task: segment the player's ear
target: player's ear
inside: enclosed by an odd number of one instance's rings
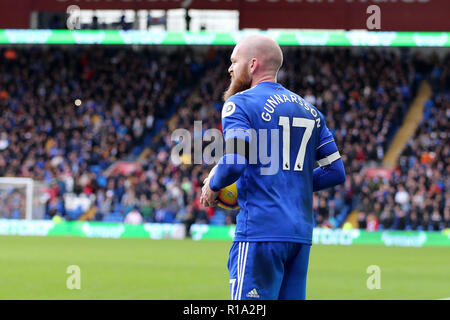
[[[257,60],[256,58],[252,58],[250,61],[250,73],[254,73],[255,70],[257,65]]]

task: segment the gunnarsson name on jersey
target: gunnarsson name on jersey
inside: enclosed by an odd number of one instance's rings
[[[265,112],[260,113],[263,120],[268,122],[272,120],[271,114],[273,114],[278,105],[283,103],[290,102],[294,102],[305,108],[305,110],[309,110],[314,117],[317,123],[317,127],[320,127],[320,117],[318,117],[318,112],[314,108],[309,106],[303,99],[298,96],[291,94],[290,98],[284,94],[280,95],[278,94],[274,94],[269,97],[266,101],[264,108]]]

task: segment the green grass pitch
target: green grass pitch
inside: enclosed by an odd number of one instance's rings
[[[30,237],[0,236],[0,299],[123,299],[194,300],[198,299],[213,300],[229,300],[228,277],[226,263],[231,242],[215,241],[129,239],[97,239],[62,237]],[[307,299],[437,299],[450,297],[450,248],[410,248],[367,246],[334,246],[312,245],[307,287]],[[378,265],[381,270],[381,289],[370,290],[365,286],[369,275],[366,270],[369,265]],[[66,286],[69,265],[78,265],[81,271],[81,290],[69,290]]]

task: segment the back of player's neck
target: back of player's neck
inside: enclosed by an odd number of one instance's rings
[[[274,77],[270,77],[268,76],[266,77],[262,77],[259,79],[254,79],[252,82],[251,88],[252,87],[253,87],[262,82],[271,82],[275,83],[277,82],[275,78]]]

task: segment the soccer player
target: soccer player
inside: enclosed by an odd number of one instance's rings
[[[238,201],[241,209],[238,215],[235,234],[229,255],[228,264],[231,299],[262,299],[266,300],[283,299],[294,300],[306,298],[306,282],[314,219],[312,204],[313,192],[334,186],[345,181],[344,166],[332,135],[326,126],[324,116],[313,106],[298,95],[288,90],[276,82],[278,72],[283,62],[282,50],[275,41],[265,35],[254,35],[240,41],[235,47],[231,56],[231,65],[228,70],[232,81],[224,96],[225,102],[222,111],[222,125],[225,142],[225,154],[220,160],[213,175],[205,179],[200,201],[206,206],[214,206],[217,202],[216,198],[220,189],[237,181]],[[261,157],[269,154],[272,161],[269,163]],[[265,136],[259,133],[265,130],[269,133]],[[264,154],[261,150],[270,150]],[[316,161],[319,166],[315,168]]]

